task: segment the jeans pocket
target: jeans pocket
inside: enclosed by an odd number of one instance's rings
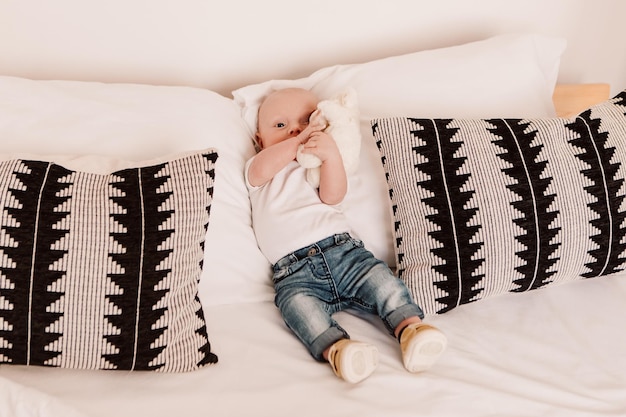
[[[359,239],[355,238],[352,238],[352,242],[354,246],[354,247],[358,248],[362,248],[364,247],[364,243]]]
[[[272,279],[273,279],[273,283],[276,284],[285,279],[290,274],[291,270],[290,271],[290,266],[286,266],[279,268],[275,268],[274,271]]]

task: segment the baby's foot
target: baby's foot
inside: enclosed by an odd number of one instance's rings
[[[378,349],[372,345],[347,339],[342,339],[333,344],[330,348],[328,354],[328,360],[335,374],[346,381],[352,383],[356,383],[361,381],[371,375],[376,368],[378,363]]]
[[[447,344],[447,338],[442,332],[433,326],[423,323],[414,323],[407,326],[402,332],[400,339],[400,343],[404,365],[407,370],[411,372],[420,372],[430,368],[444,351]]]

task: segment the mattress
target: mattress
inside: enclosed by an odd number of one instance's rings
[[[410,374],[403,369],[397,344],[384,330],[379,320],[346,312],[338,314],[338,320],[354,337],[375,344],[380,350],[380,364],[375,373],[364,383],[354,386],[337,379],[327,365],[315,362],[287,329],[272,301],[214,306],[207,311],[209,333],[215,341],[214,350],[219,356],[219,363],[191,373],[167,374],[115,371],[97,371],[0,366],[1,382],[20,394],[9,398],[2,404],[29,403],[33,409],[31,413],[15,415],[69,416],[71,409],[78,416],[160,416],[183,415],[190,417],[211,415],[228,416],[381,416],[496,416],[626,416],[626,334],[621,330],[626,311],[626,272],[608,278],[585,280],[522,294],[508,294],[460,307],[448,313],[427,318],[448,334],[449,347],[435,367],[419,375]]]

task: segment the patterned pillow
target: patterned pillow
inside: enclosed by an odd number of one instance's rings
[[[166,372],[190,371],[218,360],[211,351],[197,287],[202,267],[204,242],[212,199],[217,153],[212,149],[152,166],[122,170],[108,175],[73,171],[54,163],[32,160],[8,160],[0,163],[0,363],[92,369],[155,370]]]
[[[614,98],[589,109],[574,118],[465,120],[461,119],[422,119],[402,117],[372,120],[372,129],[380,151],[387,178],[394,222],[396,257],[399,275],[428,314],[446,312],[460,305],[506,292],[523,292],[562,282],[606,275],[623,269],[626,241],[625,209],[626,143],[626,90]]]

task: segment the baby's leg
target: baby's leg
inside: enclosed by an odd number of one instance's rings
[[[341,339],[349,339],[349,335],[332,317],[326,308],[326,304],[315,296],[307,294],[305,288],[301,291],[292,293],[290,296],[285,296],[281,293],[277,293],[276,299],[276,303],[282,315],[283,319],[287,325],[307,348],[311,354],[316,360],[321,361],[325,360],[323,353],[329,346]]]
[[[308,296],[300,293],[278,303],[279,308],[287,325],[298,337],[307,348],[315,359],[328,361],[337,376],[351,383],[356,383],[368,377],[376,368],[378,361],[378,351],[374,346],[364,343],[350,340],[348,335],[331,316],[324,307],[325,303],[313,296]]]
[[[445,349],[447,342],[445,335],[435,327],[422,322],[423,314],[418,305],[413,302],[409,292],[403,282],[396,277],[387,266],[381,263],[373,267],[366,275],[364,282],[357,292],[358,298],[366,304],[372,305],[387,327],[390,333],[394,335],[400,343],[402,357],[405,368],[411,372],[419,372],[430,368],[438,359]]]

